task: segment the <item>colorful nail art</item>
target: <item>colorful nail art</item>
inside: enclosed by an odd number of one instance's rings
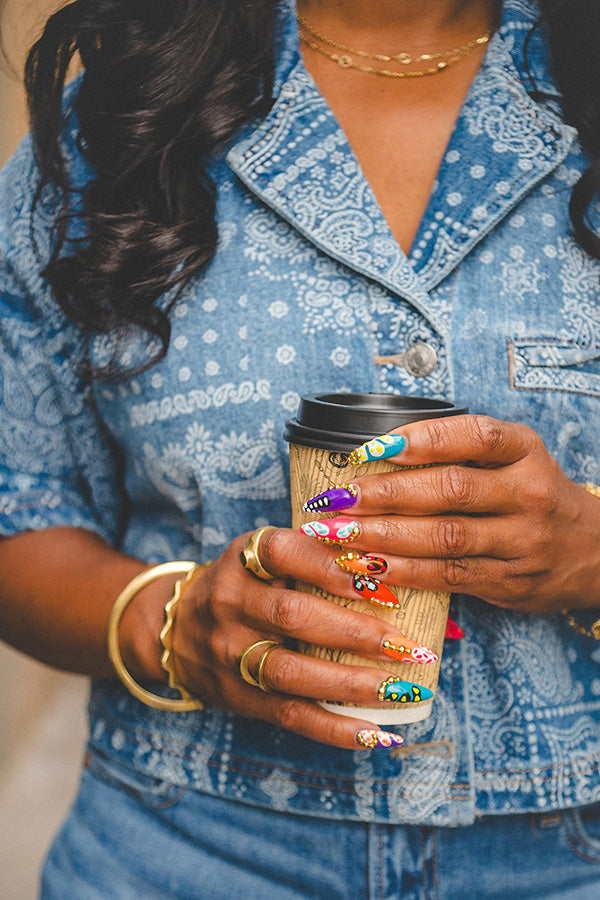
[[[400,602],[390,589],[379,581],[363,574],[355,574],[353,577],[353,588],[366,599],[373,603],[391,608],[396,608],[400,606]]]
[[[462,639],[465,634],[464,630],[458,626],[456,622],[448,616],[445,633],[445,638],[454,639]]]
[[[438,661],[438,657],[432,650],[405,637],[400,635],[394,635],[385,639],[382,646],[382,650],[384,654],[393,659],[406,662],[424,664]]]
[[[344,484],[339,486],[333,486],[304,503],[302,509],[306,512],[319,512],[323,510],[338,510],[347,508],[352,506],[357,502],[358,490],[354,484]]]
[[[384,434],[361,445],[353,450],[348,457],[348,463],[351,465],[357,465],[360,463],[391,457],[401,452],[405,445],[405,439],[402,435],[394,434]]]
[[[377,699],[381,701],[400,702],[400,703],[411,702],[417,703],[433,698],[433,692],[424,686],[409,682],[398,680],[396,676],[390,676],[379,685]]]
[[[357,743],[369,749],[384,748],[389,748],[400,745],[404,743],[404,738],[396,733],[385,731],[370,729],[363,729],[356,733],[356,739]]]
[[[362,554],[351,551],[346,554],[337,558],[335,561],[338,566],[346,571],[353,573],[362,573],[371,575],[371,576],[383,574],[387,570],[388,565],[386,560],[380,557],[367,554]]]
[[[348,543],[356,539],[360,533],[360,526],[356,521],[341,517],[316,521],[304,524],[300,526],[300,530],[307,535],[325,543]]]

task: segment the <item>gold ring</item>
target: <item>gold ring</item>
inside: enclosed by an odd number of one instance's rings
[[[278,642],[270,640],[259,640],[251,644],[244,649],[240,655],[238,660],[238,664],[241,677],[245,682],[253,686],[260,687],[259,681],[255,678],[249,670],[248,662],[251,654],[255,649],[262,646],[272,650],[276,646],[282,646]],[[264,652],[259,661],[263,661]]]
[[[259,659],[257,665],[257,674],[256,678],[259,688],[266,693],[271,693],[273,692],[269,686],[263,680],[264,669],[268,658],[275,649],[284,648],[283,644],[275,642],[271,642],[273,644],[265,649]]]
[[[268,530],[274,530],[274,526],[266,526],[256,530],[252,533],[240,555],[240,559],[243,566],[259,578],[266,581],[271,581],[276,577],[265,568],[262,563],[259,556],[259,544],[262,537]]]

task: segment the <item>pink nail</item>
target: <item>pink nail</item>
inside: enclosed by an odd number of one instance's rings
[[[335,518],[313,521],[300,526],[300,530],[307,535],[325,543],[348,543],[356,539],[360,533],[360,527],[357,521],[343,517],[337,517]]]

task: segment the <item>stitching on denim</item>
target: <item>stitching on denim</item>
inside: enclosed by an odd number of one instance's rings
[[[549,386],[547,387],[523,386],[517,383],[515,377],[516,366],[514,356],[514,339],[508,339],[509,373],[509,386],[511,390],[523,392],[534,392],[541,393],[552,392],[570,394],[575,394],[595,398],[600,397],[600,391],[596,392],[592,391],[578,390],[573,388]],[[552,342],[541,338],[528,340],[527,343],[539,343],[543,344]],[[530,371],[536,368],[543,368],[546,370],[553,370],[559,367],[544,367],[527,365],[526,368]],[[564,342],[559,342],[559,346],[564,346]]]
[[[308,773],[304,770],[278,763],[277,768],[285,774],[281,778],[271,775],[274,763],[269,762],[261,763],[256,760],[248,760],[231,753],[231,762],[228,766],[229,771],[235,774],[246,775],[259,778],[269,775],[274,782],[287,780],[283,777],[287,774],[293,777],[299,786],[319,790],[323,790],[323,784],[307,780],[302,780],[302,776],[311,776],[316,779],[321,778],[336,785],[336,789],[345,793],[355,793],[356,775],[341,776],[315,770]],[[118,719],[112,714],[100,712],[97,701],[90,705],[104,720],[113,722],[115,726],[129,735],[132,742],[138,745],[140,736],[145,736],[150,744],[153,731],[137,725],[133,729],[129,723]],[[186,745],[182,749],[173,746],[172,740],[168,755],[193,764],[192,751],[197,753],[197,748],[192,745]],[[375,776],[368,781],[373,784],[373,792],[383,798],[387,792],[387,785],[396,781],[392,778],[379,778]],[[470,784],[453,782],[446,787],[446,791],[461,790],[470,791]],[[222,764],[220,759],[213,760],[207,759],[204,764],[215,769],[221,768]],[[447,794],[447,799],[467,799],[459,795]],[[91,744],[95,746],[93,738]],[[185,751],[189,746],[189,752]]]
[[[564,827],[567,840],[574,853],[580,858],[590,863],[596,864],[600,863],[600,851],[596,851],[594,856],[589,855],[586,851],[586,846],[592,853],[590,842],[587,836],[583,830],[580,822],[577,816],[572,813],[564,816]]]

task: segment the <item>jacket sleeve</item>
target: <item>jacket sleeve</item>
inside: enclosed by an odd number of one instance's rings
[[[0,536],[57,526],[73,526],[88,529],[117,545],[123,526],[126,507],[118,451],[97,415],[93,389],[77,361],[85,357],[85,339],[63,315],[40,271],[50,246],[54,202],[48,194],[42,197],[31,216],[37,174],[30,141],[26,139],[0,175]]]

